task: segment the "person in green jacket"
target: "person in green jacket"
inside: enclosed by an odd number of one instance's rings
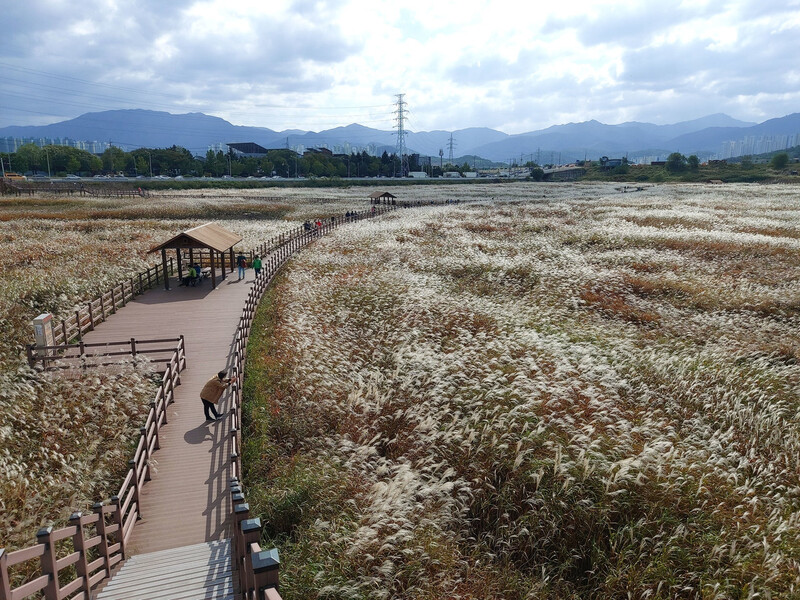
[[[262,261],[259,256],[260,255],[256,255],[252,263],[252,266],[255,272],[256,279],[257,278],[258,278],[260,274],[262,267]]]

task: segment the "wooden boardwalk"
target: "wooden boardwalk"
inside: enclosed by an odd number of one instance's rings
[[[229,417],[225,412],[228,392],[223,396],[217,408],[224,419],[206,423],[199,394],[204,383],[222,369],[230,369],[233,361],[232,345],[243,306],[254,277],[253,269],[248,269],[244,280],[238,281],[235,272],[212,289],[209,280],[196,287],[178,287],[178,281],[171,280],[171,290],[157,289],[146,292],[83,338],[88,343],[121,341],[132,338],[148,339],[184,336],[188,368],[181,374],[181,385],[176,388],[175,402],[168,408],[168,423],[160,432],[160,450],[155,454],[151,480],[143,488],[141,495],[141,518],[134,530],[127,553],[133,555],[230,538],[232,534],[229,519],[231,513],[229,484],[230,446]]]

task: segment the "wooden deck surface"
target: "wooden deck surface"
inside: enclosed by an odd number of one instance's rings
[[[248,269],[244,280],[238,281],[235,271],[212,290],[210,279],[195,287],[178,287],[178,281],[171,281],[171,290],[158,289],[147,291],[84,337],[85,342],[121,341],[132,338],[151,339],[184,336],[187,366],[181,375],[181,385],[176,388],[175,401],[168,409],[168,423],[160,432],[160,449],[155,454],[151,480],[144,486],[141,497],[142,519],[137,523],[128,548],[128,554],[139,554],[230,538],[229,503],[230,420],[228,416],[217,422],[206,422],[199,394],[204,383],[222,369],[230,369],[232,362],[232,344],[240,316],[254,276],[253,269]],[[217,411],[224,415],[228,405],[228,391],[217,406]]]

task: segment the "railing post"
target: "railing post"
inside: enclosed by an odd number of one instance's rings
[[[110,501],[114,508],[113,516],[114,522],[118,527],[117,534],[117,541],[120,545],[120,550],[123,558],[127,558],[126,553],[126,547],[124,531],[124,522],[121,509],[121,502],[119,496],[115,495],[111,497]]]
[[[136,341],[134,337],[131,337],[130,340],[131,351],[131,355],[135,357],[137,354],[136,345]]]
[[[111,299],[111,314],[115,314],[117,309],[116,305],[116,301],[114,293],[114,288],[112,287],[110,291]]]
[[[153,414],[154,420],[154,428],[155,444],[154,449],[156,450],[160,449],[160,439],[159,435],[160,423],[160,418],[158,414],[157,408],[157,404],[155,401],[151,401],[150,404],[151,410]]]
[[[82,339],[82,328],[80,315],[80,311],[76,309],[75,314],[76,326],[78,338],[79,341],[83,340]]]
[[[97,502],[92,507],[93,511],[99,516],[96,525],[96,531],[100,541],[98,547],[98,551],[104,559],[104,569],[106,573],[106,577],[111,577],[111,572],[110,559],[108,547],[108,542],[106,528],[105,516],[103,512],[103,502]],[[137,510],[138,508],[138,494],[137,496]]]
[[[133,470],[133,476],[134,496],[133,501],[136,503],[137,519],[139,519],[142,517],[140,500],[140,496],[139,475],[137,469],[136,462],[133,458],[128,461],[129,468]]]
[[[92,304],[94,303],[90,301],[87,306],[88,306],[89,317],[90,321],[89,326],[89,331],[93,331],[94,329],[94,324],[93,309]]]
[[[272,587],[278,588],[279,582],[279,570],[280,562],[277,548],[273,548],[269,550],[263,550],[254,554],[251,559],[254,576],[254,587],[260,594],[264,589]]]
[[[8,573],[8,558],[4,549],[0,548],[0,600],[11,600],[11,594],[10,581]]]
[[[75,551],[79,553],[79,557],[76,566],[76,573],[83,582],[81,589],[88,594],[89,590],[89,580],[88,563],[85,546],[85,541],[83,527],[83,517],[82,512],[75,512],[69,518],[70,523],[75,526],[77,530],[73,537],[73,546]]]
[[[143,444],[144,458],[145,460],[144,465],[145,481],[151,481],[150,464],[150,454],[149,445],[147,437],[147,431],[146,427],[140,427],[140,434],[143,439]]]
[[[45,600],[59,600],[59,584],[58,573],[56,569],[56,552],[50,538],[54,528],[48,526],[41,529],[36,533],[37,542],[45,545],[45,551],[41,558],[41,568],[42,574],[48,577],[48,581],[43,591]]]
[[[243,544],[245,552],[241,569],[243,576],[243,580],[242,593],[248,593],[255,589],[255,579],[253,571],[252,556],[250,549],[252,544],[259,544],[261,533],[261,520],[257,517],[243,520],[240,524],[241,532],[244,544]]]
[[[104,294],[100,294],[100,306],[101,310],[102,322],[106,320],[105,308],[104,303]]]

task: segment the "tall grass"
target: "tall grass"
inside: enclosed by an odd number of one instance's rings
[[[260,311],[249,356],[246,476],[249,500],[267,524],[266,538],[282,550],[282,593],[288,598],[674,598],[793,597],[800,586],[800,384],[797,281],[800,274],[799,212],[792,188],[743,186],[656,188],[628,196],[589,186],[554,187],[553,199],[533,185],[529,197],[402,213],[324,238],[294,259]]]

